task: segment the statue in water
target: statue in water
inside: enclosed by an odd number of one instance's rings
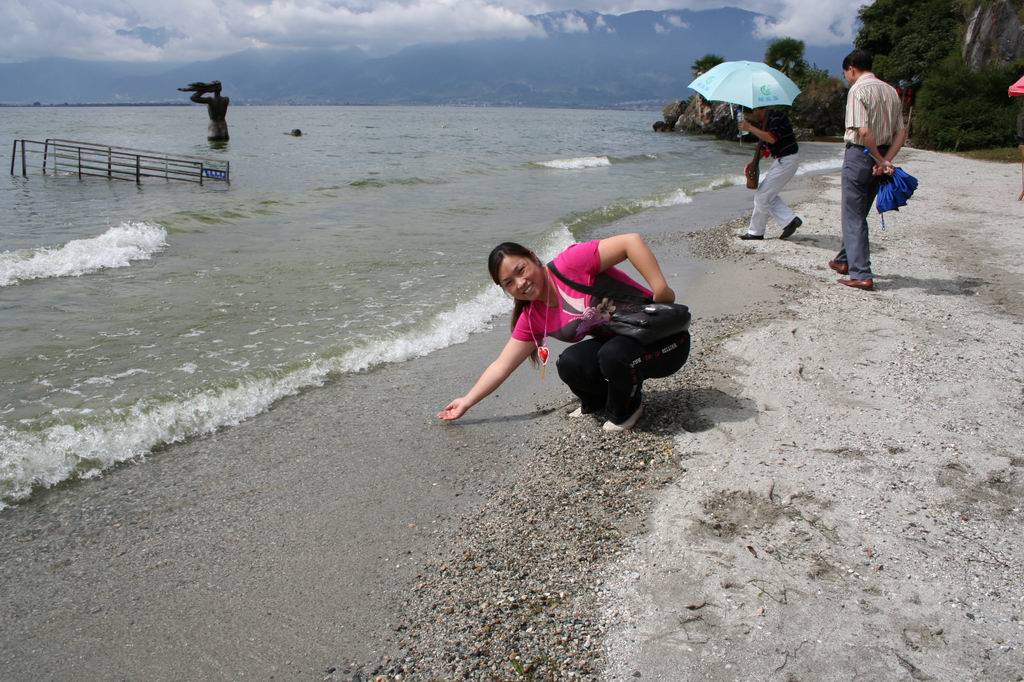
[[[191,101],[202,104],[206,104],[210,122],[208,128],[208,141],[229,141],[228,127],[226,121],[226,112],[230,102],[229,98],[221,96],[221,83],[217,81],[206,82],[194,82],[185,87],[178,88],[179,91],[192,92]],[[211,92],[213,97],[203,97]]]

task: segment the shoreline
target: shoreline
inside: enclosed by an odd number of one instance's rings
[[[1016,679],[1024,666],[1024,544],[1021,540],[1024,459],[1019,456],[1020,389],[1021,305],[1013,257],[1024,245],[1020,207],[997,192],[1016,187],[1013,171],[979,162],[951,162],[943,155],[907,150],[900,160],[923,181],[919,193],[882,234],[872,216],[877,292],[840,288],[825,264],[837,248],[838,175],[817,177],[794,188],[805,224],[789,241],[739,242],[746,217],[690,234],[693,250],[722,272],[717,284],[726,301],[737,269],[767,271],[739,284],[752,299],[768,288],[773,297],[729,314],[696,316],[693,351],[686,367],[674,377],[649,383],[645,416],[633,433],[613,437],[557,412],[518,445],[526,459],[477,512],[452,531],[445,554],[422,568],[417,591],[404,605],[409,624],[400,655],[368,670],[387,679],[431,677],[657,679],[893,679]],[[966,202],[953,181],[974,175],[976,196]],[[652,238],[659,259],[673,234]],[[928,348],[937,331],[948,340],[938,353]],[[858,333],[840,333],[844,320],[867,327]],[[845,386],[862,381],[869,396]]]
[[[330,669],[338,670],[401,654],[408,595],[415,594],[420,566],[438,556],[461,519],[470,518],[500,490],[530,453],[522,444],[547,428],[545,415],[569,402],[569,394],[553,376],[541,384],[535,371],[521,371],[452,429],[433,417],[448,398],[459,394],[504,343],[507,318],[500,317],[491,330],[417,360],[346,376],[281,400],[258,417],[202,437],[159,448],[137,462],[112,468],[95,480],[69,482],[37,493],[0,516],[0,563],[5,573],[5,647],[0,663],[4,676],[50,679],[72,675],[101,678],[117,670],[130,677],[153,679],[250,676],[319,679]],[[717,224],[721,205],[711,200],[646,213]],[[64,658],[47,657],[38,642],[63,641]],[[701,279],[702,274],[683,261],[676,276]],[[705,193],[737,211],[725,190]]]
[[[836,175],[804,176],[784,193],[805,221],[791,241],[739,242],[752,193],[739,187],[706,193],[692,204],[633,215],[592,236],[638,229],[651,242],[671,282],[692,281],[679,300],[696,305],[692,355],[679,374],[646,385],[647,413],[632,434],[604,434],[593,420],[568,420],[574,401],[556,379],[524,369],[453,428],[438,424],[432,415],[494,356],[507,334],[501,317],[490,331],[411,363],[380,368],[284,399],[256,420],[153,453],[145,461],[28,501],[0,521],[8,614],[0,669],[13,677],[132,676],[154,679],[255,676],[321,680],[394,679],[557,677],[763,679],[822,678],[821,661],[832,657],[836,677],[928,675],[945,680],[1021,669],[1020,627],[1006,609],[1023,606],[1019,567],[1024,561],[1020,530],[1021,458],[1007,453],[1020,415],[1020,370],[1006,363],[984,420],[985,461],[972,461],[966,429],[936,467],[920,444],[818,443],[811,436],[851,414],[877,416],[879,410],[856,403],[839,408],[818,393],[805,400],[799,369],[836,390],[826,370],[846,351],[832,314],[860,321],[886,316],[885,356],[921,305],[955,301],[972,347],[964,362],[981,368],[1024,329],[988,312],[1001,306],[1024,314],[1016,281],[1021,208],[989,199],[994,181],[1016,188],[1015,168],[995,172],[982,163],[909,150],[900,159],[923,184],[883,237],[872,231],[879,290],[872,294],[839,288],[824,265],[836,241]],[[875,565],[875,577],[903,581],[898,533],[870,537],[863,518],[883,518],[890,532],[905,507],[936,485],[965,492],[966,525],[944,537],[970,547],[991,573],[1020,579],[987,581],[1010,605],[988,611],[954,611],[964,622],[1003,639],[987,650],[976,633],[962,640],[963,622],[947,625],[940,594],[921,590],[916,606],[898,583],[860,593],[846,588]],[[871,346],[860,343],[845,377],[869,376],[876,394],[913,386],[918,404],[886,403],[884,426],[910,423],[946,383],[925,372],[930,355],[899,366],[887,388],[881,363],[857,364]],[[973,253],[960,276],[920,270],[937,238]],[[880,516],[862,516],[866,502],[851,510],[847,485],[866,498],[896,481]],[[913,519],[915,552],[945,525],[933,516]],[[973,586],[954,545],[935,554],[959,568],[946,587]],[[784,586],[788,604],[776,605],[770,584],[752,588],[743,561],[758,562],[756,578]],[[810,554],[788,544],[790,521],[810,526]],[[809,649],[800,642],[825,623],[836,649]],[[985,653],[1000,666],[979,671],[956,663]],[[954,188],[971,175],[980,198],[965,200]],[[875,645],[872,633],[897,626],[895,644]],[[64,641],[64,657],[48,656],[38,641]],[[830,595],[824,602],[807,598],[806,583]],[[907,607],[933,617],[900,620]],[[962,220],[978,223],[958,235]]]
[[[694,309],[695,325],[690,359],[679,374],[645,384],[645,416],[631,434],[605,434],[597,420],[567,418],[576,403],[567,392],[548,414],[512,442],[514,462],[480,507],[449,528],[440,545],[445,550],[420,567],[414,592],[402,604],[405,615],[397,654],[339,670],[325,680],[349,680],[353,674],[373,679],[427,679],[442,678],[509,679],[519,676],[592,678],[601,674],[601,639],[611,624],[602,613],[602,603],[612,597],[601,576],[602,568],[628,548],[628,540],[644,530],[658,490],[674,479],[681,464],[671,442],[677,429],[697,432],[714,427],[701,413],[718,409],[751,409],[742,400],[715,387],[714,355],[719,341],[755,323],[784,313],[786,301],[776,293],[796,286],[793,274],[766,261],[721,260],[724,244],[745,228],[753,193],[737,186],[720,192],[694,216],[683,208],[624,218],[594,236],[639,230],[651,244],[670,281],[693,269],[702,272],[679,297]],[[801,178],[787,194],[809,196],[815,176]],[[728,292],[720,288],[723,280],[738,285]],[[769,281],[774,287],[756,288]]]

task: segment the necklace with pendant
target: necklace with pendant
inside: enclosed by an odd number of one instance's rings
[[[544,321],[544,333],[539,344],[532,332],[532,323],[531,316],[527,316],[530,335],[534,340],[537,350],[537,354],[540,361],[540,378],[542,382],[545,380],[546,367],[551,352],[545,342],[547,334],[547,310],[541,310]],[[546,293],[546,298],[549,297],[550,287],[554,286],[545,267],[545,273],[549,289]]]

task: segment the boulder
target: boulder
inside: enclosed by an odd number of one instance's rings
[[[1008,64],[1024,57],[1024,24],[1018,11],[1010,0],[994,0],[987,3],[979,3],[978,7],[969,15],[964,37],[962,56],[964,62],[972,69],[978,69],[989,64]]]
[[[686,106],[686,100],[680,100],[671,102],[664,106],[662,110],[665,126],[664,131],[673,131]]]
[[[739,131],[734,117],[733,110],[728,104],[707,101],[698,95],[693,95],[677,121],[677,126],[689,132],[713,135],[720,138],[736,138]]]

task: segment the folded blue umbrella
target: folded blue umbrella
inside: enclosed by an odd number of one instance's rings
[[[883,176],[877,194],[876,207],[880,216],[881,228],[885,230],[884,212],[892,210],[898,211],[900,206],[905,206],[919,185],[917,179],[907,173],[900,168],[895,168],[892,176]]]
[[[904,171],[900,168],[894,168],[893,175],[882,175],[877,195],[876,207],[880,216],[881,228],[885,230],[884,212],[892,210],[898,211],[900,206],[905,206],[918,186],[918,180]],[[865,147],[863,154],[869,155],[870,151]]]

